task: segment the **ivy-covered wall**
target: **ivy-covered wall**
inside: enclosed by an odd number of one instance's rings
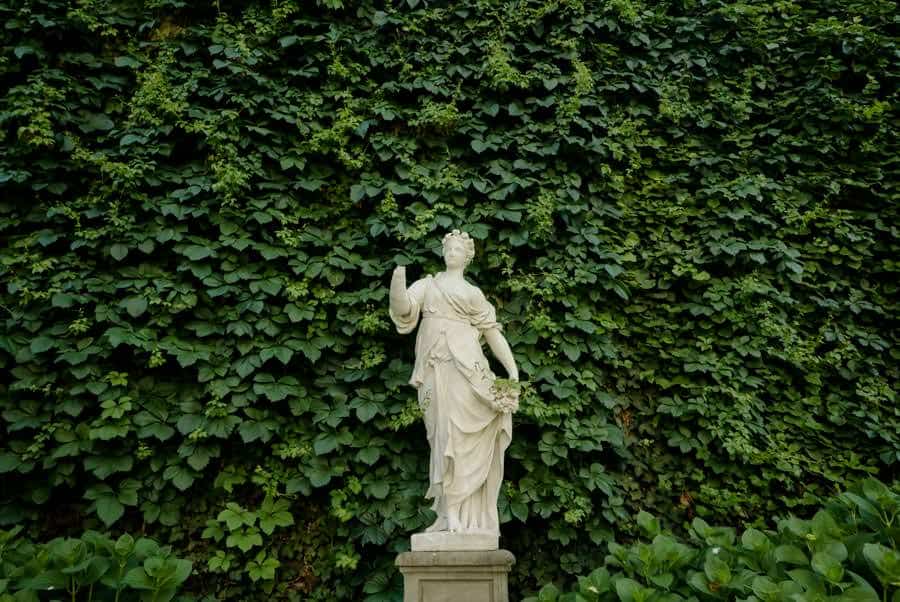
[[[479,240],[469,276],[496,306],[529,389],[517,414],[501,500],[503,544],[519,558],[511,579],[515,599],[546,581],[602,565],[607,537],[634,534],[633,514],[644,508],[679,526],[698,516],[718,524],[767,524],[787,510],[803,515],[823,496],[866,474],[894,479],[900,459],[898,387],[898,261],[896,4],[885,0],[731,1],[350,1],[13,0],[0,5],[0,237],[0,474],[0,525],[22,524],[35,541],[92,528],[152,535],[195,563],[188,590],[223,600],[398,600],[400,584],[392,559],[432,517],[425,499],[427,446],[409,377],[414,339],[396,334],[386,313],[391,268],[406,263],[411,280],[442,268],[439,239],[450,228],[464,228]]]

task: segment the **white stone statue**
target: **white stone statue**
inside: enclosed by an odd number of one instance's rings
[[[397,266],[392,274],[389,314],[400,334],[412,333],[421,318],[415,345],[415,364],[409,383],[417,388],[430,448],[429,487],[425,496],[432,499],[437,518],[424,534],[413,535],[413,550],[420,549],[496,549],[499,532],[497,501],[503,475],[504,453],[511,440],[512,428],[511,412],[518,408],[518,370],[510,348],[496,319],[495,310],[479,288],[464,279],[463,272],[474,256],[474,242],[467,233],[454,230],[443,238],[443,255],[447,270],[419,279],[407,289],[404,267]],[[482,335],[509,376],[509,381],[499,380],[491,370],[482,349]]]

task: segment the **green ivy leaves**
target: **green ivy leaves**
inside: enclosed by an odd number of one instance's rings
[[[401,262],[415,278],[441,269],[440,236],[451,227],[466,228],[478,243],[468,276],[493,302],[526,380],[499,503],[507,547],[531,554],[512,571],[512,592],[521,592],[558,573],[585,574],[599,544],[635,533],[639,508],[686,523],[697,516],[713,524],[763,523],[783,509],[810,516],[819,498],[856,476],[889,475],[900,458],[897,382],[895,153],[890,91],[896,88],[893,5],[825,1],[771,9],[725,3],[513,3],[391,6],[252,2],[201,4],[34,0],[25,12],[5,13],[0,68],[9,84],[0,101],[4,151],[0,161],[0,370],[0,470],[11,485],[0,494],[0,521],[55,536],[45,508],[72,504],[72,515],[117,529],[137,528],[186,551],[209,520],[224,533],[198,568],[203,595],[240,599],[294,595],[313,600],[390,600],[397,596],[392,551],[433,519],[423,496],[428,454],[414,390],[408,385],[414,340],[396,335],[386,314],[386,275]],[[846,581],[835,554],[744,533],[746,543],[829,583]],[[230,502],[258,512],[267,498],[288,500],[297,529],[278,526],[268,538],[260,519],[233,532],[214,517]],[[634,599],[661,588],[673,571],[622,590]],[[697,558],[696,579],[725,578],[721,566]],[[760,576],[757,591],[788,595]],[[710,527],[709,536],[727,544],[733,534]],[[671,542],[660,541],[659,555],[674,554]],[[354,474],[366,488],[349,492]]]
[[[219,542],[225,536],[225,545],[230,548],[236,548],[244,553],[248,553],[255,547],[263,545],[263,534],[268,537],[279,527],[288,527],[294,524],[294,519],[289,510],[290,504],[289,500],[266,497],[257,511],[251,511],[234,502],[227,503],[225,509],[219,512],[215,521],[209,520],[202,536]],[[275,570],[282,565],[277,558],[269,556],[264,549],[258,551],[253,558],[247,561],[246,568],[252,581],[275,579]],[[209,557],[208,566],[211,571],[226,572],[237,558],[230,550],[217,550]]]

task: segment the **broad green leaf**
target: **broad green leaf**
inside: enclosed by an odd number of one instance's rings
[[[210,247],[197,245],[186,245],[181,252],[193,261],[199,261],[210,257],[215,254],[214,250]]]
[[[31,351],[36,354],[39,354],[55,346],[55,342],[53,338],[45,336],[39,336],[32,340],[30,346]]]
[[[877,543],[865,543],[862,548],[864,557],[882,582],[900,586],[900,553],[896,550]]]
[[[723,586],[731,582],[732,574],[729,565],[714,553],[710,551],[707,555],[704,565],[704,572],[708,580]]]
[[[129,250],[127,246],[123,244],[117,243],[112,245],[110,249],[110,253],[115,260],[120,261],[124,259],[128,254]]]
[[[141,316],[146,310],[148,306],[147,300],[141,296],[130,296],[121,303],[128,313],[128,314],[135,318]]]
[[[645,534],[650,537],[654,537],[660,533],[661,529],[660,523],[658,519],[650,514],[642,510],[637,514],[637,522]]]
[[[537,597],[538,602],[555,602],[558,598],[561,592],[554,585],[548,584],[543,587],[540,591]]]
[[[818,573],[822,575],[830,582],[835,584],[840,582],[843,576],[844,572],[840,559],[836,558],[827,552],[818,552],[813,555],[811,562],[812,568]]]
[[[107,496],[101,498],[96,502],[98,515],[103,522],[108,526],[116,522],[124,513],[124,507],[116,498]]]
[[[792,564],[804,566],[808,564],[809,561],[801,549],[793,545],[780,545],[774,551],[774,556],[777,561]]]

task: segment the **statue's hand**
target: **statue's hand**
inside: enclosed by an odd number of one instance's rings
[[[394,269],[392,276],[392,283],[397,282],[405,287],[406,275],[405,266],[401,266],[397,265]]]
[[[404,266],[396,266],[393,272],[390,288],[392,295],[397,296],[406,291],[406,274]]]
[[[406,290],[406,278],[404,266],[397,266],[393,271],[390,289],[390,302],[391,306],[398,314],[404,315],[410,312],[410,304]]]

